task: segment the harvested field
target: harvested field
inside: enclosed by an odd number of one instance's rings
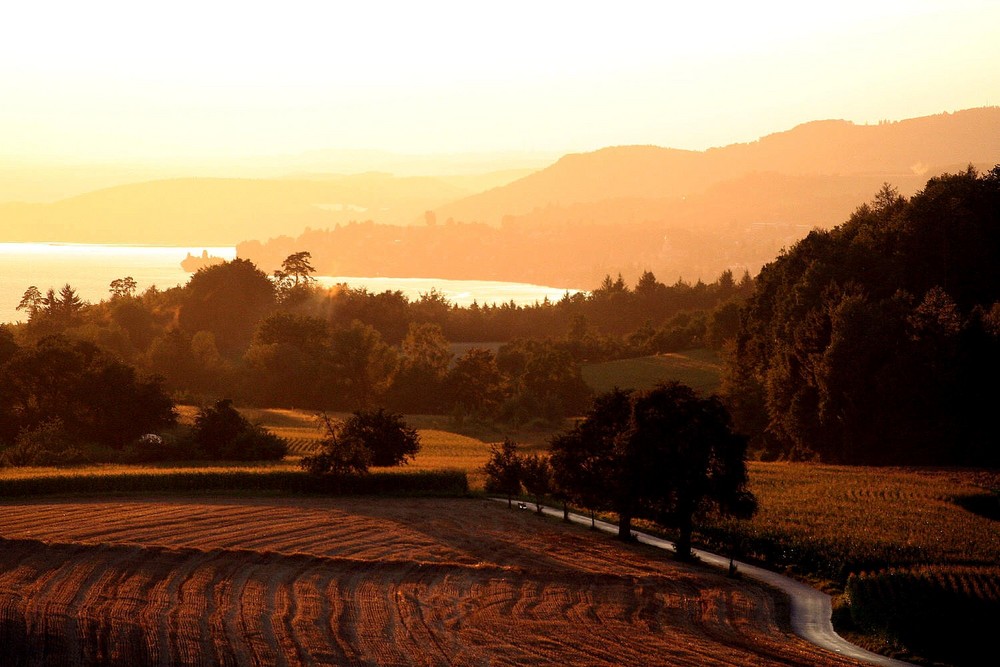
[[[771,591],[703,569],[678,565],[653,548],[623,545],[596,533],[486,501],[462,499],[116,499],[2,502],[0,508],[0,640],[9,658],[34,664],[543,665],[801,665],[854,664],[804,643],[788,631],[783,604]]]

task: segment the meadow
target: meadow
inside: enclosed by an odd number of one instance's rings
[[[676,353],[669,353],[583,365],[581,369],[582,376],[589,386],[597,392],[605,392],[617,387],[622,388],[647,389],[664,380],[677,380],[704,394],[712,394],[719,390],[722,361],[716,352],[706,349],[695,349]]]

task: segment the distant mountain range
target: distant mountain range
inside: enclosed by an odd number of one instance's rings
[[[567,155],[549,167],[504,186],[451,203],[436,210],[439,219],[497,224],[506,216],[516,217],[558,208],[566,209],[569,218],[587,215],[578,205],[618,200],[633,201],[627,217],[648,210],[651,214],[671,208],[661,200],[697,198],[713,190],[731,197],[731,216],[759,218],[755,209],[738,200],[760,185],[761,176],[788,181],[788,195],[800,201],[809,197],[795,192],[799,177],[828,182],[819,197],[856,201],[866,199],[885,181],[907,192],[924,183],[932,175],[972,164],[994,164],[1000,161],[1000,107],[990,107],[874,125],[858,125],[840,120],[815,121],[751,142],[698,152],[648,146],[610,147],[590,153]],[[827,225],[843,221],[843,210],[831,210]],[[635,200],[646,200],[651,203],[637,207]]]
[[[836,226],[887,182],[909,196],[934,175],[972,165],[985,170],[1000,162],[1000,106],[872,125],[859,125],[839,120],[815,121],[750,142],[697,152],[647,146],[611,147],[589,153],[565,155],[547,167],[448,177],[409,176],[369,173],[347,176],[318,173],[328,156],[322,150],[299,159],[297,175],[287,178],[187,178],[159,180],[107,188],[51,203],[0,203],[0,241],[40,241],[198,245],[229,245],[255,239],[263,243],[245,244],[262,261],[273,264],[277,251],[295,245],[308,227],[314,232],[356,221],[373,221],[378,225],[445,227],[426,237],[458,254],[459,231],[448,232],[449,223],[480,223],[518,233],[518,245],[535,235],[560,271],[549,276],[551,284],[586,287],[578,282],[621,270],[628,277],[648,268],[668,276],[711,279],[725,268],[754,271],[812,228]],[[353,234],[352,257],[338,259],[336,248],[301,248],[329,258],[330,266],[317,266],[321,272],[334,272],[338,266],[387,275],[394,269],[383,260],[396,255],[401,234],[395,234],[396,250],[361,243]],[[493,257],[504,257],[508,265],[489,269],[492,278],[544,280],[539,257],[495,250]],[[407,275],[463,277],[433,261],[434,251],[414,246],[414,256],[427,256],[427,264],[405,261]],[[573,239],[574,257],[557,258],[561,240],[584,232],[602,240],[603,247],[590,249],[583,239]],[[506,243],[505,237],[476,232],[486,245]],[[465,258],[463,271],[475,271],[478,262]],[[323,243],[323,234],[310,233],[309,243]],[[268,251],[267,238],[284,236]],[[422,243],[420,235],[409,234],[412,244]],[[371,238],[394,237],[388,230]]]
[[[356,220],[374,219],[391,224],[411,224],[422,222],[427,211],[446,202],[524,176],[526,170],[509,170],[495,173],[446,177],[398,177],[377,172],[346,176],[316,174],[294,178],[185,178],[158,180],[107,188],[51,203],[0,203],[1,241],[153,244],[158,245],[234,245],[240,240],[300,232],[307,227],[321,228]]]

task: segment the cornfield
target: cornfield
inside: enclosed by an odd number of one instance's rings
[[[927,566],[904,569],[895,568],[853,575],[849,578],[846,591],[850,606],[851,619],[856,627],[884,635],[890,640],[931,658],[969,665],[982,664],[985,657],[995,651],[993,634],[1000,615],[1000,565],[992,567],[945,566]]]

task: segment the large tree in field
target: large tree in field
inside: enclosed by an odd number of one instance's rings
[[[677,551],[679,558],[690,557],[692,534],[696,517],[711,510],[746,518],[757,508],[752,495],[748,490],[745,461],[746,439],[733,431],[728,412],[716,397],[699,397],[689,386],[674,382],[660,385],[649,391],[633,395],[630,426],[624,436],[624,449],[641,462],[643,469],[637,477],[637,492],[642,515],[678,529]]]
[[[388,412],[381,407],[376,410],[360,411],[356,412],[343,423],[339,433],[340,437],[357,440],[371,451],[371,465],[379,467],[399,466],[413,459],[420,449],[420,437],[416,430],[407,426],[401,414]]]
[[[731,515],[746,516],[754,511],[753,497],[746,488],[745,439],[733,432],[729,415],[716,397],[703,398],[686,386],[673,381],[644,392],[616,390],[598,396],[590,413],[570,432],[552,440],[550,451],[556,482],[570,497],[590,507],[608,508],[619,514],[619,538],[630,539],[632,518],[648,518],[679,529],[678,556],[689,557],[693,526],[698,514],[714,510]]]
[[[314,474],[331,473],[335,475],[367,473],[369,466],[397,466],[405,463],[416,455],[420,447],[420,439],[416,430],[407,426],[401,415],[387,412],[381,408],[373,411],[358,411],[346,420],[338,422],[323,414],[321,418],[327,435],[323,440],[321,453],[304,458],[301,463],[303,468]]]
[[[221,399],[211,406],[203,407],[195,417],[194,430],[194,438],[202,454],[214,459],[247,461],[254,460],[280,460],[287,452],[287,441],[257,424],[251,423],[236,410],[229,399]]]

